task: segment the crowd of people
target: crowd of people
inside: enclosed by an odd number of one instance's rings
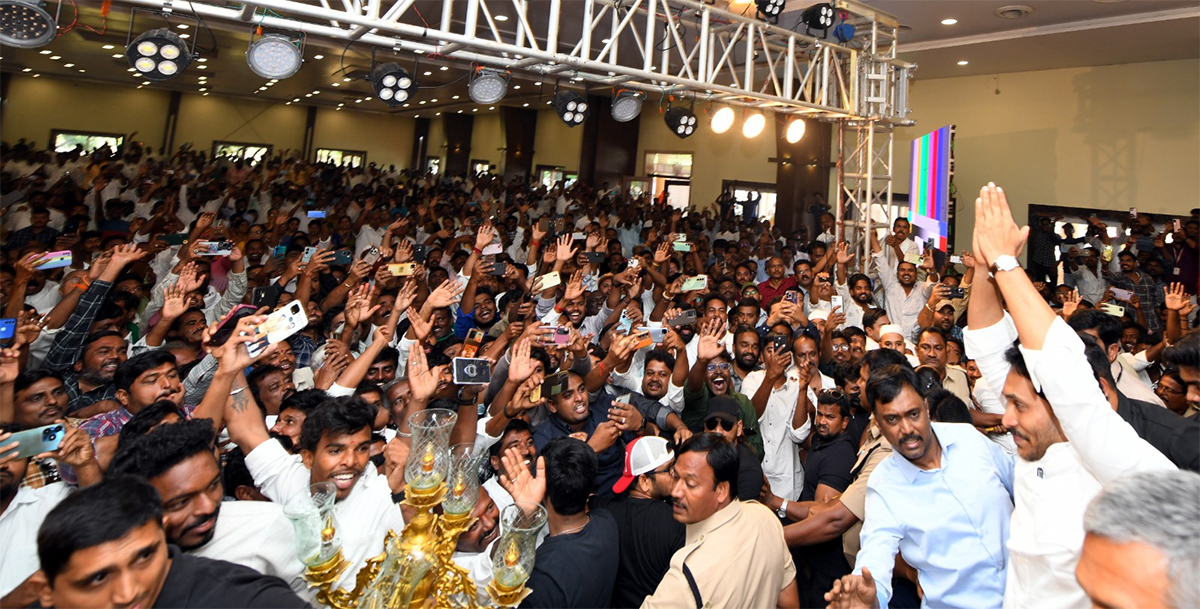
[[[1200,334],[1197,330],[1198,217],[1137,214],[1113,229],[1092,217],[1086,237],[1055,233],[1053,217],[1020,229],[1000,187],[982,187],[969,245],[947,256],[914,237],[906,219],[862,235],[871,253],[863,260],[854,230],[819,212],[811,230],[788,233],[731,205],[685,211],[602,184],[546,185],[488,175],[444,177],[373,166],[345,167],[277,156],[254,163],[210,158],[189,148],[162,157],[134,143],[119,151],[41,151],[23,142],[0,149],[0,307],[0,443],[0,606],[91,607],[136,605],[161,607],[316,606],[283,504],[315,483],[332,483],[347,569],[338,583],[352,589],[358,572],[413,515],[403,504],[414,414],[432,408],[458,413],[451,440],[485,454],[473,524],[458,540],[454,560],[485,589],[505,507],[541,504],[547,515],[523,607],[1200,607]],[[42,429],[60,441],[49,451],[19,457],[19,432]]]

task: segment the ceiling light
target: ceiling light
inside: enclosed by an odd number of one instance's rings
[[[478,108],[472,108],[472,112],[477,112]]]
[[[765,116],[760,112],[754,112],[745,120],[742,131],[745,138],[754,138],[761,134],[765,127]]]
[[[207,69],[207,66],[205,65],[198,65],[197,68],[198,69],[202,70]]]
[[[65,66],[63,67],[70,68],[75,66],[75,64],[73,63],[67,63],[63,65]]]
[[[425,71],[423,74],[423,76],[431,76],[433,72],[429,71]]]
[[[335,82],[330,84],[332,85],[330,86],[335,87],[339,87],[341,83]]]
[[[724,133],[730,129],[734,122],[735,118],[735,113],[733,109],[727,106],[724,106],[717,110],[711,121],[711,127],[715,133],[720,134]]]
[[[61,59],[61,56],[57,55],[53,55],[49,57],[52,60],[58,61],[57,60]]]
[[[79,69],[78,72],[81,73],[86,73],[86,70],[84,69]]]
[[[451,99],[453,100],[457,100],[461,98],[460,97],[459,95],[453,95]]]
[[[438,99],[437,98],[433,98],[429,101],[432,103],[437,103],[438,101]]]
[[[542,84],[543,83],[539,81],[534,83],[534,86],[541,86]]]
[[[350,82],[351,80],[352,79],[348,77],[344,77],[343,80],[343,82]]]
[[[962,60],[957,62],[957,65],[962,66],[968,65],[970,63],[966,60]]]
[[[32,74],[33,79],[34,78],[36,78],[40,77],[40,73],[34,73],[36,74]]]
[[[313,97],[312,96],[311,92],[310,94],[305,94],[305,96],[303,97],[309,98]]]
[[[118,54],[113,54],[112,57],[115,58],[120,59],[118,58],[123,58],[124,56],[123,54],[117,53]]]
[[[317,54],[312,57],[316,60],[321,60],[325,57],[321,54]]]
[[[52,51],[48,50],[43,50],[39,52],[39,54],[46,55],[52,54]]]
[[[45,10],[45,2],[38,0],[0,0],[0,44],[20,48],[36,48],[46,45],[54,39],[58,32],[57,19]]]
[[[390,62],[375,65],[372,69],[370,79],[376,96],[388,106],[395,107],[410,99],[416,92],[418,85],[414,78],[402,67],[398,63]]]
[[[687,138],[695,132],[697,121],[696,117],[693,111],[689,109],[681,107],[675,107],[667,110],[664,116],[664,119],[667,125],[676,136],[682,139]]]
[[[268,90],[266,86],[262,86],[257,90],[262,91]]]
[[[27,67],[22,70],[22,71],[28,73],[28,72],[32,72],[33,69]]]
[[[472,74],[468,89],[469,97],[478,104],[489,104],[497,102],[505,97],[509,81],[508,73],[486,68],[477,68]]]
[[[185,39],[190,38],[190,34],[185,33],[178,35],[181,37],[179,38]]]
[[[191,60],[192,52],[178,35],[165,28],[158,28],[146,32],[136,37],[127,45],[126,52],[128,62],[150,81],[161,81],[170,79],[186,69]]]
[[[826,30],[833,27],[835,13],[831,4],[823,3],[810,7],[803,12],[801,17],[803,22],[808,29],[822,30]]]
[[[488,110],[495,110],[495,106],[489,106]]]
[[[958,20],[954,18],[946,18],[948,19],[944,19],[939,22],[943,25],[954,25],[958,23]]]
[[[528,107],[529,105],[529,103],[524,103],[522,107]]]
[[[265,34],[251,42],[246,52],[247,61],[250,68],[254,73],[265,78],[283,79],[291,76],[298,72],[303,61],[302,51],[298,40],[282,34]]]
[[[207,89],[206,87],[202,87],[198,89],[201,92],[207,91]]]
[[[462,114],[464,110],[460,109],[458,110],[457,111],[458,114]]]
[[[447,66],[443,66],[439,69],[442,71],[447,71],[449,68]]]
[[[175,27],[177,27],[177,29],[185,30],[188,29],[189,26],[186,24],[179,24]]]
[[[513,85],[513,89],[514,91],[521,88],[521,85]]]
[[[612,118],[618,122],[628,122],[634,120],[640,113],[644,99],[644,95],[635,91],[625,90],[621,90],[614,99],[611,109]]]
[[[494,16],[494,20],[500,22],[505,22],[508,20],[508,16],[502,14]]]
[[[792,120],[789,124],[786,131],[786,142],[794,144],[800,141],[806,132],[806,125],[804,120],[798,118]]]
[[[1022,5],[1007,5],[999,8],[995,10],[995,14],[1000,17],[1008,19],[1017,19],[1026,16],[1034,11],[1033,7]]]
[[[198,62],[203,63],[208,61],[208,59],[203,57],[196,58]]]
[[[590,114],[590,110],[589,105],[583,97],[574,91],[564,91],[556,94],[552,100],[553,106],[560,117],[569,127],[573,127],[583,123]]]
[[[115,46],[110,44],[102,45],[102,49],[106,50],[110,50],[115,48]]]

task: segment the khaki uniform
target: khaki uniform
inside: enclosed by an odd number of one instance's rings
[[[850,567],[854,568],[856,556],[860,548],[860,534],[865,515],[865,505],[868,481],[871,474],[879,463],[891,455],[893,449],[884,437],[878,427],[873,421],[865,433],[866,439],[859,451],[852,473],[854,480],[838,499],[859,520],[843,534],[843,549]]]

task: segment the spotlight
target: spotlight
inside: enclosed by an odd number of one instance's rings
[[[127,45],[126,57],[130,65],[149,81],[162,81],[170,79],[187,68],[192,58],[192,53],[183,39],[166,28],[159,28],[142,33]]]
[[[794,144],[801,140],[805,133],[807,127],[803,119],[793,119],[789,124],[786,131],[786,141],[790,143]]]
[[[678,107],[668,109],[664,116],[667,125],[675,135],[683,139],[687,138],[695,132],[697,121],[695,114],[690,109]]]
[[[283,79],[294,75],[300,68],[303,61],[303,55],[298,41],[282,34],[265,34],[251,42],[246,53],[249,67],[257,75],[270,79]]]
[[[0,0],[0,44],[21,48],[36,48],[46,45],[55,38],[57,31],[57,19],[44,9],[45,2],[38,0]]]
[[[747,138],[754,138],[761,134],[765,127],[765,116],[761,113],[757,112],[748,116],[743,125],[743,135]]]
[[[402,67],[398,63],[390,62],[375,65],[372,69],[370,79],[377,97],[386,104],[393,107],[397,106],[409,100],[417,90],[418,85],[414,78]]]
[[[560,117],[568,126],[572,127],[581,124],[590,114],[590,109],[585,99],[577,93],[572,91],[564,91],[556,94],[553,100],[553,106]]]
[[[770,20],[777,21],[779,16],[782,14],[786,0],[755,0],[756,7],[758,12]]]
[[[730,129],[735,119],[735,113],[732,108],[726,106],[721,108],[714,114],[711,122],[711,126],[714,132],[718,134],[724,133]]]
[[[644,97],[644,95],[638,92],[626,90],[621,90],[617,95],[613,102],[611,109],[612,118],[618,122],[628,122],[638,117],[640,113]]]
[[[802,14],[802,21],[808,29],[827,30],[833,26],[835,12],[833,8],[829,3],[821,3],[813,6],[805,10]]]
[[[473,74],[468,87],[468,92],[471,99],[480,104],[494,104],[505,97],[509,82],[507,73],[496,70],[484,68],[477,68]]]

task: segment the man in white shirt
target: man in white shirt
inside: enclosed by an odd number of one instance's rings
[[[807,389],[809,379],[807,375],[801,376],[801,370],[811,370],[815,367],[798,368],[792,365],[792,355],[786,344],[777,348],[771,342],[771,334],[762,355],[766,369],[749,372],[742,382],[742,393],[750,398],[759,419],[759,429],[763,436],[764,456],[762,467],[773,493],[793,501],[798,499],[803,489],[804,473],[799,457],[798,445],[804,442],[811,430],[811,422],[807,415],[809,397]]]
[[[375,410],[358,398],[332,398],[306,417],[300,433],[300,455],[289,454],[277,440],[270,438],[257,406],[240,378],[235,381],[226,410],[230,438],[246,453],[246,465],[262,493],[276,503],[285,504],[291,499],[309,491],[311,484],[331,481],[336,491],[336,510],[343,553],[351,565],[338,580],[338,586],[352,588],[358,571],[367,561],[382,552],[384,539],[389,530],[400,533],[404,526],[403,516],[392,495],[403,489],[403,466],[390,468],[388,477],[379,474],[369,460]]]
[[[918,266],[910,259],[902,259],[894,265],[889,265],[877,241],[873,239],[872,246],[881,284],[885,297],[886,308],[891,322],[899,325],[906,340],[912,338],[919,326],[918,319],[928,301],[937,277],[932,256],[925,257],[920,266],[929,273],[926,281],[918,282]]]

